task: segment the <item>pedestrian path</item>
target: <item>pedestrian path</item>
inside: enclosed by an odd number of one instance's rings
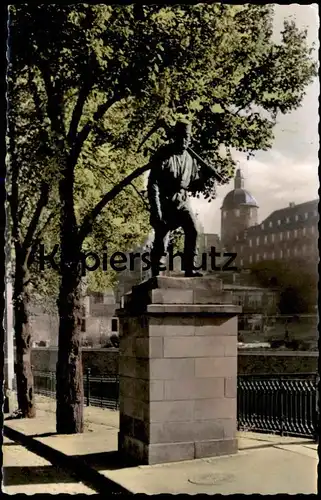
[[[36,419],[9,420],[5,421],[5,431],[33,443],[41,453],[45,453],[56,461],[61,461],[67,466],[81,472],[88,481],[100,491],[156,494],[163,493],[203,493],[212,494],[219,493],[226,494],[245,493],[274,494],[278,493],[299,494],[315,494],[317,490],[317,445],[309,440],[245,432],[238,432],[239,451],[236,455],[150,466],[124,467],[117,452],[117,441],[119,413],[111,410],[89,407],[84,409],[85,430],[84,434],[66,435],[57,435],[55,431],[55,413],[39,409],[39,404]]]
[[[78,481],[75,477],[58,466],[54,466],[51,462],[31,452],[24,447],[4,436],[2,449],[3,455],[3,479],[2,492],[8,494],[34,494],[41,493],[58,494],[62,493],[71,494],[96,494],[95,490]]]

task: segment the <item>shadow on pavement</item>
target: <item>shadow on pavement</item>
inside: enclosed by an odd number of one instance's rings
[[[121,455],[118,451],[111,451],[107,452],[103,452],[84,455],[75,455],[74,458],[82,460],[86,465],[91,467],[98,471],[103,470],[116,470],[133,467],[137,467],[137,463],[130,462],[126,463]]]
[[[36,434],[30,435],[30,438],[42,438],[49,437],[53,436],[58,435],[57,432],[46,432],[48,433]]]
[[[3,485],[6,487],[19,485],[42,484],[51,483],[55,484],[60,483],[75,483],[75,478],[58,467],[47,465],[49,466],[7,466],[3,467]]]

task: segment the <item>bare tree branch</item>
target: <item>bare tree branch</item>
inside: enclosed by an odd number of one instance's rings
[[[81,226],[80,225],[79,234],[80,242],[82,242],[86,236],[87,236],[91,229],[92,224],[96,218],[101,212],[107,204],[109,202],[115,198],[119,193],[135,179],[151,168],[152,166],[149,162],[148,164],[138,168],[125,178],[121,181],[102,197],[100,201],[96,205],[85,217]]]
[[[138,190],[132,182],[131,181],[130,185],[135,191],[137,194],[141,199],[142,200],[145,207],[145,210],[146,208],[149,212],[149,206],[141,192],[138,191]]]
[[[55,216],[57,214],[53,211],[52,211],[43,225],[35,235],[33,238],[33,244],[31,249],[30,252],[27,263],[28,267],[30,267],[34,261],[35,253],[36,255],[37,245],[41,243],[41,238],[46,228]]]
[[[30,90],[31,91],[35,106],[36,110],[37,117],[41,125],[44,121],[44,117],[41,106],[41,101],[38,92],[37,87],[33,79],[34,74],[29,65],[28,72],[28,82]]]
[[[76,163],[80,154],[82,146],[88,137],[94,126],[97,121],[101,119],[106,112],[119,98],[115,95],[104,103],[100,105],[94,114],[91,120],[87,122],[81,130],[77,135],[74,146],[71,153],[72,165],[76,165]]]
[[[52,129],[56,134],[61,135],[65,138],[65,133],[63,121],[61,111],[62,104],[62,100],[57,83],[53,84],[51,80],[51,76],[49,66],[43,59],[39,58],[38,62],[38,66],[42,75],[45,86],[47,97],[47,113],[52,125]]]
[[[49,185],[46,183],[42,183],[41,189],[41,193],[38,201],[33,215],[29,224],[25,238],[23,243],[22,248],[26,251],[30,246],[40,218],[42,210],[46,205],[48,201],[49,189]]]
[[[92,87],[91,84],[91,79],[89,75],[90,73],[90,67],[88,67],[88,73],[82,88],[80,90],[78,96],[77,102],[75,106],[73,111],[68,134],[67,138],[69,145],[72,146],[77,136],[77,131],[78,127],[82,114],[85,103],[90,92]]]

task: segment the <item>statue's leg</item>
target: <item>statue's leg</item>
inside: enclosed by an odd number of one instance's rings
[[[159,266],[165,262],[163,262],[169,239],[169,227],[163,223],[158,224],[154,227],[154,231],[155,235],[152,249],[151,250],[151,262],[152,276],[158,276],[161,270]]]
[[[180,218],[181,226],[184,232],[184,264],[185,276],[202,276],[202,274],[195,272],[194,261],[196,253],[197,239],[198,233],[196,220],[190,208],[186,207],[180,211]]]

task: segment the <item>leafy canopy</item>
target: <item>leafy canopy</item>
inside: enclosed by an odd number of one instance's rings
[[[312,58],[312,48],[307,45],[307,33],[296,28],[293,22],[285,22],[280,44],[272,41],[273,5],[242,5],[206,4],[182,5],[96,5],[78,4],[61,6],[52,4],[38,6],[24,5],[10,7],[10,56],[15,65],[16,77],[28,68],[33,71],[39,100],[44,117],[40,130],[47,130],[49,147],[55,168],[59,168],[61,157],[67,153],[75,168],[75,185],[85,184],[77,179],[78,174],[92,187],[93,171],[109,170],[114,183],[144,162],[144,156],[137,153],[138,144],[160,116],[171,122],[182,115],[192,119],[194,124],[193,147],[207,159],[214,161],[220,173],[234,174],[234,164],[231,153],[231,147],[252,155],[255,151],[272,147],[273,129],[278,113],[286,113],[300,106],[307,86],[316,74],[316,65]],[[146,159],[164,139],[161,131],[157,131],[145,144]],[[84,200],[83,208],[91,210],[99,197],[93,195]],[[210,179],[204,189],[205,196],[210,198],[215,194],[214,183]],[[76,208],[79,224],[84,210]],[[223,157],[220,152],[223,145],[228,154]],[[79,167],[86,162],[86,171]]]

